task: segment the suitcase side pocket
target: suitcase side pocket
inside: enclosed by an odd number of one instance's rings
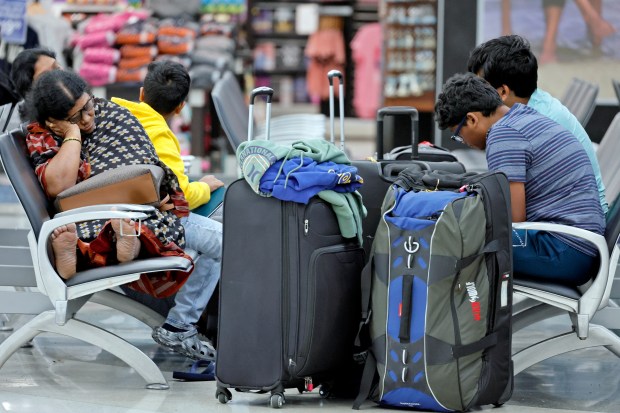
[[[300,311],[299,336],[297,347],[295,376],[302,377],[330,371],[338,367],[348,356],[353,342],[358,315],[360,294],[360,275],[364,262],[364,253],[361,247],[340,244],[315,250],[310,258],[308,274],[306,285],[302,287],[305,291],[305,311]]]

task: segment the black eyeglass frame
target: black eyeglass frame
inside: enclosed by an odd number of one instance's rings
[[[72,115],[64,119],[72,124],[76,124],[80,122],[83,118],[84,112],[87,112],[95,108],[94,96],[90,94],[90,98],[82,108]]]
[[[464,143],[464,140],[459,134],[467,119],[467,114],[466,114],[457,126],[452,136],[451,137],[452,140],[459,143]]]

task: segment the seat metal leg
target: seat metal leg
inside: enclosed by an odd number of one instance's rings
[[[118,310],[137,319],[145,324],[152,329],[160,326],[164,323],[165,319],[162,315],[143,304],[132,299],[121,293],[110,290],[103,290],[96,293],[91,297],[90,301],[99,304]]]
[[[514,314],[513,319],[512,328],[513,334],[522,329],[540,321],[542,321],[555,316],[566,314],[565,310],[549,305],[540,303],[537,305],[533,305]]]
[[[620,338],[602,326],[590,324],[588,338],[584,340],[578,338],[576,332],[569,332],[556,336],[535,344],[520,351],[513,355],[514,371],[515,375],[531,366],[554,356],[576,350],[586,348],[603,346],[620,358]]]
[[[602,325],[610,329],[620,330],[620,307],[611,305],[598,311],[594,316],[591,322],[597,324]]]
[[[33,325],[32,320],[20,328],[19,328],[5,339],[0,345],[0,369],[11,355],[31,341],[36,336],[43,331]],[[47,322],[54,323],[54,311],[49,311],[39,315],[38,317],[45,315],[43,318],[47,320]]]
[[[147,383],[147,389],[168,389],[169,386],[156,364],[147,356],[137,348],[120,337],[108,331],[83,321],[75,319],[70,319],[63,325],[55,324],[55,311],[47,311],[38,315],[6,339],[0,346],[0,367],[20,346],[33,338],[41,332],[50,332],[75,338],[94,345],[113,354],[134,369]]]
[[[8,332],[13,331],[13,327],[7,324],[11,321],[10,320],[8,315],[3,313],[4,314],[0,314],[0,332]]]

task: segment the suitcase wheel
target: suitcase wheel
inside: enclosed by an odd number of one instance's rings
[[[324,384],[320,386],[319,390],[319,394],[321,398],[325,399],[330,398],[331,394],[331,386],[327,385],[328,384]]]
[[[216,391],[216,397],[221,404],[225,404],[231,400],[232,399],[232,395],[230,391],[228,389],[224,388],[220,388],[218,387]]]
[[[270,406],[273,408],[281,408],[285,403],[285,398],[283,394],[281,393],[273,393],[270,397]]]

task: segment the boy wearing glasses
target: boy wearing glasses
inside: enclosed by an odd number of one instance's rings
[[[506,173],[510,184],[512,216],[513,222],[547,222],[568,225],[603,235],[605,227],[604,214],[600,203],[592,166],[583,147],[573,135],[557,123],[533,109],[518,102],[511,107],[506,106],[497,92],[488,82],[471,73],[455,75],[448,79],[438,97],[435,107],[435,117],[440,129],[450,128],[453,132],[452,139],[485,151],[489,169]],[[513,260],[515,273],[522,277],[536,277],[572,285],[580,285],[588,281],[590,269],[597,259],[596,248],[572,237],[541,231],[513,231]]]
[[[497,90],[505,105],[511,107],[516,103],[521,103],[535,109],[540,113],[548,117],[563,126],[577,138],[584,148],[592,165],[596,180],[599,193],[599,199],[604,213],[608,212],[608,204],[605,197],[605,190],[598,161],[591,140],[583,127],[574,115],[558,100],[545,91],[537,88],[537,60],[530,48],[529,41],[517,35],[498,37],[481,44],[472,50],[469,57],[467,67],[469,71],[485,79]]]

